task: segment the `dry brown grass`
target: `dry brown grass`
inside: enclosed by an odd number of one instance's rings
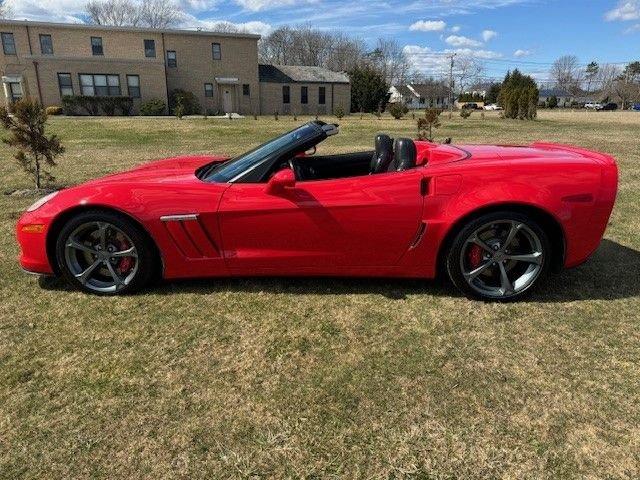
[[[12,234],[17,215],[34,199],[0,195],[0,478],[497,478],[637,478],[640,474],[640,152],[640,113],[543,112],[537,122],[502,121],[495,117],[444,120],[436,135],[460,141],[521,143],[539,139],[577,144],[615,154],[621,166],[621,192],[604,243],[590,263],[552,278],[529,302],[504,305],[470,302],[438,282],[334,279],[236,279],[165,284],[132,297],[100,298],[69,290],[57,282],[41,284],[21,273],[15,260],[18,249]],[[168,154],[203,152],[237,153],[294,125],[288,118],[234,121],[191,119],[53,119],[51,125],[69,149],[56,172],[62,184],[71,184]],[[370,147],[376,131],[415,135],[413,120],[377,119],[343,118],[343,133],[332,141],[334,151]],[[3,147],[0,173],[5,191],[30,186]]]

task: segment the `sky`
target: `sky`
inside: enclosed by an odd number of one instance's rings
[[[403,48],[417,70],[439,76],[446,72],[447,56],[452,53],[476,57],[484,62],[486,80],[502,77],[508,69],[519,68],[543,82],[547,79],[550,65],[557,57],[568,54],[576,55],[581,63],[623,63],[640,59],[640,0],[312,0],[177,0],[187,14],[182,27],[212,29],[220,21],[233,23],[247,30],[265,35],[281,25],[308,25],[330,31],[339,30],[360,38],[372,46],[379,37],[395,39]],[[87,0],[6,0],[15,19],[72,22],[87,21],[82,11]]]

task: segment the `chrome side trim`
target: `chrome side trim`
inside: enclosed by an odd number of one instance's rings
[[[193,221],[198,219],[198,214],[181,214],[179,215],[169,215],[161,216],[160,219],[162,222],[179,221]]]

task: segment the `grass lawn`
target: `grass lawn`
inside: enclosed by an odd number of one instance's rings
[[[454,142],[521,143],[538,139],[576,144],[614,154],[619,160],[621,179],[618,201],[602,246],[586,265],[554,276],[528,302],[502,305],[469,301],[439,282],[353,279],[229,279],[164,284],[135,296],[102,298],[73,291],[56,282],[42,282],[19,271],[14,222],[34,198],[0,195],[0,478],[497,478],[639,478],[640,463],[640,112],[541,112],[537,122],[505,121],[495,116],[443,119],[437,138],[453,137]],[[236,154],[294,126],[292,118],[252,120],[108,118],[51,118],[51,131],[59,134],[68,150],[55,171],[59,184],[72,184],[170,154],[209,152]],[[414,136],[414,121],[355,117],[342,119],[342,134],[327,141],[324,150],[371,149],[376,131]],[[30,183],[2,145],[0,171],[3,191],[30,188]]]

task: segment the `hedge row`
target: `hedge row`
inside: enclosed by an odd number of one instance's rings
[[[103,114],[108,116],[119,115],[128,116],[132,114],[133,106],[133,101],[131,97],[125,96],[64,96],[62,99],[62,107],[66,115],[76,115],[80,114],[95,115]]]

